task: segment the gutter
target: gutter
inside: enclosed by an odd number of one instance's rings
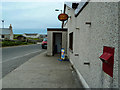
[[[71,65],[71,69],[72,67],[74,71],[75,70],[79,78],[80,82],[81,82],[83,87],[87,90],[90,89],[91,90],[89,86],[85,80],[82,75],[75,66],[74,66],[72,61],[70,61]]]

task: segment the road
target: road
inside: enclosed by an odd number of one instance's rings
[[[39,54],[40,54],[40,53],[45,51],[46,50],[42,49],[40,44],[34,44],[36,45],[32,45],[20,46],[10,47],[2,48],[2,63],[1,61],[2,65],[2,77],[3,77],[16,68],[22,64],[27,61],[31,58]]]

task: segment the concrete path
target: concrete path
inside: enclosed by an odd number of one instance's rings
[[[58,56],[54,56],[50,57],[46,56],[46,52],[43,53],[34,57],[16,69],[4,77],[2,81],[2,88],[80,88],[82,87],[80,83],[74,79],[76,78],[74,77],[73,76],[72,71],[70,69],[70,65],[69,61],[67,61],[61,62],[56,59],[60,58]]]

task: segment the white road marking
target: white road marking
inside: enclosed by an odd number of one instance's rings
[[[41,50],[38,51],[29,53],[22,56],[19,56],[9,59],[6,60],[1,62],[0,63],[3,63],[9,61],[22,57],[29,55],[33,53],[40,52]]]

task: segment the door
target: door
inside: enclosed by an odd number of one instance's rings
[[[57,53],[58,55],[61,51],[62,45],[62,33],[53,33],[53,55]]]

